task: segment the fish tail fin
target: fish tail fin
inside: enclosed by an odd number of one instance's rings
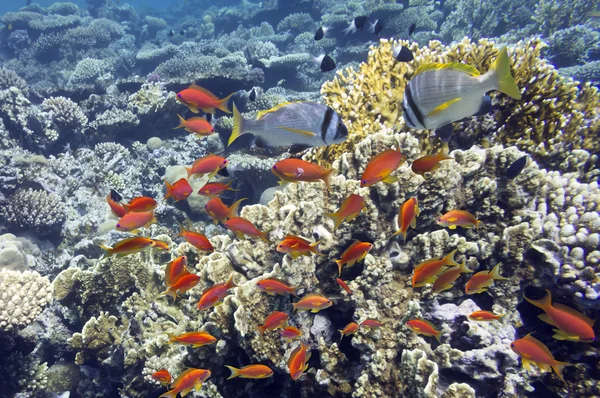
[[[356,30],[354,26],[354,23],[351,23],[349,27],[342,30],[342,31],[344,34],[345,37],[348,33],[352,32],[352,33],[356,32]]]
[[[310,249],[310,251],[315,254],[323,256],[323,252],[322,254],[319,250],[319,246],[321,242],[319,241],[309,245]]]
[[[394,232],[393,236],[400,235],[403,237],[404,243],[406,243],[407,231],[402,231],[402,229],[397,230],[399,231]]]
[[[238,92],[234,92],[224,98],[219,100],[217,107],[219,109],[226,113],[232,113],[229,107],[229,101],[233,95],[237,93]]]
[[[173,130],[179,129],[181,128],[185,128],[186,126],[186,121],[182,116],[178,114],[177,116],[179,117],[179,124],[178,126],[173,128]]]
[[[330,187],[331,179],[335,171],[333,168],[325,171],[325,172],[322,179],[328,190]]]
[[[338,332],[340,332],[340,341],[343,339],[344,335],[343,331],[342,329],[338,329]]]
[[[161,398],[176,398],[178,392],[176,390],[172,390],[165,393],[158,397]]]
[[[378,20],[377,20],[373,23],[372,24],[369,20],[369,32],[374,33],[376,24],[377,24]]]
[[[226,286],[228,289],[238,287],[233,280],[233,272],[230,276],[230,277],[226,283]]]
[[[453,251],[449,253],[446,257],[447,260],[446,265],[451,266],[458,266],[461,264],[458,264],[454,258],[454,257],[456,253],[457,249],[454,249]]]
[[[556,361],[554,361],[554,362],[551,366],[561,380],[564,382],[563,374],[562,374],[565,367],[574,365],[572,363]]]
[[[499,53],[491,68],[494,72],[497,78],[498,90],[511,97],[518,100],[521,99],[521,95],[520,90],[511,74],[510,63],[506,48],[503,48]]]
[[[239,207],[242,201],[243,201],[249,198],[241,198],[230,206],[228,212],[228,218],[232,218],[240,216],[239,215]]]
[[[175,335],[171,334],[167,334],[167,335],[169,339],[169,342],[168,340],[167,344],[171,344],[177,341],[177,337]]]
[[[225,183],[226,190],[233,191],[240,191],[240,189],[236,189],[231,187],[231,185],[234,181],[235,180],[230,180],[226,185]]]
[[[225,367],[226,367],[231,371],[231,375],[227,378],[227,380],[238,377],[240,374],[240,370],[237,368],[231,366],[225,365]]]
[[[294,312],[298,310],[298,306],[297,303],[292,303],[293,308]]]
[[[192,172],[192,167],[185,167],[187,174],[188,180],[190,179],[193,173]]]
[[[103,258],[111,256],[113,253],[113,248],[100,244],[101,245],[97,245],[104,250],[105,250],[105,254],[104,252],[100,259],[101,261]]]
[[[164,197],[165,200],[172,196],[172,186],[165,178],[164,181],[166,185],[166,193]]]
[[[331,218],[334,222],[334,230],[337,229],[343,220],[343,216],[340,215],[339,212],[335,212],[337,213],[331,213],[325,214],[325,216]]]
[[[500,265],[503,263],[498,263],[492,270],[490,273],[493,280],[505,280],[510,279],[500,275],[499,271]]]
[[[227,146],[229,146],[240,136],[244,134],[243,127],[245,120],[239,111],[234,102],[233,107],[233,114],[234,124],[231,135],[228,140]]]
[[[266,231],[259,233],[259,237],[263,242],[267,243],[271,243],[270,242],[268,238],[268,232]]]
[[[159,296],[168,296],[173,297],[174,300],[176,300],[177,296],[175,291],[171,290],[170,286],[166,291],[160,293]]]
[[[257,329],[259,333],[260,336],[263,336],[264,332],[265,332],[266,328],[265,326],[258,326]]]
[[[459,273],[470,273],[474,272],[466,265],[466,260],[461,264],[460,265],[459,270],[458,268]]]
[[[551,293],[549,290],[546,290],[546,295],[542,298],[538,300],[531,299],[524,296],[524,297],[528,302],[544,311],[552,306],[552,302]]]
[[[176,236],[184,236],[185,230],[183,224],[179,223],[178,223],[180,228],[179,231],[178,235]]]
[[[338,266],[338,276],[341,276],[341,273],[343,265],[343,260],[341,259],[337,259],[339,260],[334,260]]]
[[[290,294],[295,297],[298,297],[297,292],[299,288],[300,287],[293,286],[291,288],[290,286],[289,294]]]
[[[434,336],[436,339],[440,344],[442,343],[441,339],[442,333],[442,331],[438,331]]]
[[[474,222],[476,230],[478,231],[479,227],[479,226],[481,222],[480,220],[475,220]]]

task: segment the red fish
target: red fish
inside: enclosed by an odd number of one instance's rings
[[[441,273],[433,283],[432,292],[434,293],[438,293],[442,291],[447,290],[453,287],[455,281],[459,278],[462,273],[469,273],[473,272],[467,267],[465,261],[458,267],[452,267],[448,269]]]
[[[257,282],[257,287],[262,290],[269,294],[277,294],[281,295],[290,294],[296,296],[297,287],[293,287],[289,285],[283,281],[275,278],[268,278]]]
[[[170,373],[165,369],[162,369],[152,374],[151,376],[154,380],[158,381],[164,386],[168,387],[172,380]]]
[[[434,171],[440,167],[440,161],[454,159],[441,151],[440,153],[427,155],[417,159],[412,163],[411,168],[414,173],[422,175],[428,172]]]
[[[372,158],[365,169],[361,178],[361,187],[369,187],[381,181],[390,184],[398,181],[398,177],[391,176],[391,173],[398,169],[406,159],[400,152],[392,149],[390,149],[380,153]]]
[[[436,220],[437,224],[446,227],[450,229],[456,229],[457,226],[460,226],[464,228],[470,228],[474,227],[478,229],[481,220],[477,220],[474,215],[466,211],[460,210],[451,210],[443,215]]]
[[[128,212],[142,212],[153,211],[157,206],[157,202],[152,198],[143,196],[141,197],[137,197],[130,200],[129,204],[123,204],[124,209]]]
[[[220,99],[208,90],[192,83],[188,88],[181,91],[177,94],[177,99],[186,106],[194,113],[199,113],[198,109],[202,110],[206,113],[214,113],[215,109],[219,109],[226,113],[231,113],[228,103],[233,93],[222,99]]]
[[[168,344],[176,343],[185,345],[189,345],[193,348],[198,348],[202,346],[216,343],[217,339],[213,336],[207,333],[203,332],[188,332],[178,336],[174,335],[169,335],[169,340]]]
[[[565,381],[562,374],[564,367],[573,365],[574,364],[556,361],[551,353],[544,344],[529,334],[528,335],[511,343],[510,346],[515,353],[521,357],[522,363],[527,371],[531,371],[531,363],[535,364],[544,371],[551,371],[550,368],[554,370],[561,380]]]
[[[106,200],[111,210],[111,211],[116,217],[121,218],[126,214],[127,214],[127,210],[122,205],[111,198],[111,193],[110,193],[106,195]]]
[[[99,246],[106,251],[105,255],[102,258],[114,255],[120,256],[124,256],[130,254],[139,252],[153,245],[154,241],[150,239],[142,237],[134,237],[130,238],[124,239],[115,244],[111,247],[100,245]]]
[[[493,284],[494,280],[508,280],[508,278],[502,277],[499,273],[499,267],[502,263],[498,263],[491,271],[487,270],[478,272],[472,276],[465,286],[465,291],[468,295],[485,292]]]
[[[505,314],[503,314],[497,315],[489,311],[481,310],[477,311],[475,311],[471,313],[468,317],[469,319],[477,321],[490,321],[499,320],[505,316]]]
[[[295,311],[297,310],[302,311],[310,311],[316,313],[324,309],[331,307],[333,304],[330,300],[323,296],[318,294],[308,294],[300,299],[297,303],[292,304]]]
[[[168,287],[178,282],[180,278],[191,273],[186,269],[187,261],[187,256],[180,256],[167,264],[165,271],[165,281]]]
[[[214,197],[219,195],[225,191],[239,191],[239,189],[234,189],[230,187],[230,186],[233,181],[229,181],[227,184],[217,183],[207,183],[199,189],[198,194],[203,196]]]
[[[404,243],[406,243],[406,237],[408,228],[410,227],[414,229],[416,228],[416,219],[420,212],[418,205],[417,197],[412,197],[403,203],[399,210],[397,223],[398,223],[399,230],[394,233],[394,235],[402,235],[404,239]]]
[[[173,197],[176,201],[185,200],[193,191],[191,186],[185,178],[181,178],[171,185],[166,179],[164,181],[166,185],[166,193],[164,199],[168,199],[169,197]]]
[[[173,297],[174,301],[176,299],[178,294],[183,293],[187,291],[196,286],[199,281],[200,277],[194,274],[189,273],[180,277],[168,287],[168,289],[160,294],[160,296],[167,295]]]
[[[243,239],[247,235],[255,238],[259,238],[265,242],[269,244],[268,236],[268,232],[262,232],[256,228],[254,224],[248,220],[241,217],[233,217],[225,222],[225,227],[235,233],[238,238]]]
[[[349,267],[353,265],[358,262],[362,261],[366,256],[368,252],[372,249],[373,245],[368,242],[362,242],[357,240],[349,247],[345,250],[341,256],[341,258],[334,261],[338,264],[339,276],[341,275],[342,268],[345,264]]]
[[[278,311],[274,311],[274,312],[267,316],[267,317],[262,325],[257,327],[257,328],[261,337],[264,333],[266,331],[274,330],[282,326],[288,321],[289,317],[286,313]]]
[[[276,250],[279,252],[289,254],[294,260],[302,256],[310,256],[311,253],[321,255],[318,249],[319,242],[312,243],[305,239],[297,236],[291,235],[287,235],[281,243],[277,246]]]
[[[285,339],[289,341],[292,341],[301,337],[303,335],[302,334],[301,330],[294,326],[285,326],[281,333],[281,336]]]
[[[122,218],[118,220],[116,227],[117,230],[126,232],[129,231],[135,231],[139,228],[143,227],[147,227],[153,223],[157,221],[152,211],[148,212],[143,212],[129,213],[125,214]]]
[[[412,279],[412,287],[421,287],[436,280],[439,274],[449,267],[457,267],[460,265],[455,261],[454,256],[457,250],[455,249],[444,257],[431,259],[422,262],[415,267]]]
[[[252,364],[239,369],[231,366],[225,365],[231,372],[231,375],[227,379],[227,380],[238,377],[242,378],[255,379],[261,379],[270,377],[273,375],[273,371],[268,367],[264,365],[260,364]]]
[[[342,329],[338,330],[339,331],[341,335],[340,340],[345,336],[356,333],[359,329],[359,325],[355,322],[351,322]]]
[[[188,368],[176,378],[171,385],[173,389],[161,395],[159,398],[176,398],[178,393],[180,393],[182,397],[188,394],[193,388],[197,391],[201,388],[203,383],[210,377],[211,373],[209,370],[204,369]]]
[[[301,342],[299,346],[293,350],[288,361],[288,368],[292,379],[295,380],[299,379],[308,367],[308,361],[311,355],[307,350],[311,347]]]
[[[180,231],[178,236],[182,236],[186,241],[192,245],[197,249],[201,251],[208,252],[214,252],[214,248],[208,239],[204,234],[184,229],[183,226],[180,226]]]
[[[153,240],[153,245],[152,247],[158,250],[167,251],[171,250],[170,249],[170,247],[168,243],[164,241],[157,240]]]
[[[196,134],[202,136],[208,136],[214,133],[214,129],[212,125],[205,118],[201,117],[193,117],[187,120],[185,120],[182,116],[178,114],[179,120],[179,124],[177,127],[173,128],[174,130],[178,129],[183,128],[188,132]]]
[[[190,168],[186,167],[187,173],[189,178],[196,174],[200,176],[207,174],[209,179],[213,178],[219,171],[227,166],[228,162],[225,158],[212,154],[208,155],[198,159],[194,162]]]
[[[435,326],[431,322],[421,319],[413,319],[406,322],[407,327],[411,330],[418,334],[421,334],[426,336],[430,336],[434,337],[441,343],[440,337],[443,332],[436,330]]]
[[[334,222],[334,230],[344,221],[350,221],[357,217],[364,209],[366,212],[366,207],[364,199],[359,195],[355,194],[351,194],[347,199],[345,199],[340,208],[336,213],[326,214],[326,216],[332,218]]]
[[[338,277],[339,278],[336,278],[337,283],[350,295],[352,295],[353,294],[347,284],[343,280]]]
[[[224,283],[220,283],[216,284],[209,288],[204,291],[201,296],[198,303],[198,309],[203,310],[211,308],[220,305],[227,294],[228,290],[237,286],[233,281],[233,275],[231,275],[228,281]]]
[[[205,206],[205,209],[208,214],[213,220],[214,224],[220,222],[223,224],[230,218],[239,217],[238,210],[240,205],[242,201],[249,198],[243,198],[237,201],[229,207],[224,204],[220,198],[216,197],[209,200]]]
[[[328,189],[330,186],[330,180],[334,169],[326,169],[319,165],[295,158],[288,158],[278,162],[273,166],[271,170],[275,175],[281,179],[280,184],[284,182],[297,182],[301,181],[306,182],[315,182],[320,180],[324,182]]]
[[[371,329],[375,329],[380,327],[383,326],[383,323],[375,319],[369,318],[365,320],[359,325],[367,327]]]

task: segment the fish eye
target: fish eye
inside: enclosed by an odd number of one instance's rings
[[[223,164],[226,164],[227,162],[227,160],[225,160],[224,159]],[[213,129],[213,131],[214,131],[214,130]]]
[[[182,96],[181,94],[177,94],[177,95],[180,99]]]
[[[274,164],[273,169],[277,169],[277,166],[275,165]]]
[[[367,180],[361,180],[362,185],[363,184],[366,184],[367,182]]]
[[[511,342],[510,347],[514,348],[514,346],[515,346],[513,342],[512,344]]]
[[[118,223],[117,226],[119,228],[122,226]]]

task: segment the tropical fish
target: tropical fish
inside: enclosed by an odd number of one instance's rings
[[[493,321],[502,319],[505,315],[506,314],[503,314],[497,315],[489,311],[483,310],[478,310],[480,311],[475,311],[471,313],[468,317],[470,319],[476,321]]]
[[[158,240],[153,239],[153,244],[152,248],[153,248],[164,251],[169,251],[170,249],[170,247],[168,243],[164,241]]]
[[[359,325],[373,329],[375,329],[380,327],[383,326],[383,323],[375,319],[369,318],[365,320]]]
[[[392,172],[399,168],[406,158],[398,151],[392,149],[388,149],[375,156],[370,160],[365,169],[361,178],[361,187],[366,187],[371,186],[381,181],[390,184],[398,181],[398,177],[391,176]]]
[[[331,307],[333,304],[330,300],[323,296],[318,294],[308,294],[300,299],[297,303],[292,303],[294,310],[305,311],[310,311],[316,313],[324,309]]]
[[[450,229],[454,229],[458,226],[465,228],[470,228],[475,227],[477,230],[481,221],[476,219],[474,215],[467,211],[461,210],[452,210],[439,217],[436,221],[437,224],[444,227],[448,227]]]
[[[179,124],[177,127],[173,128],[174,130],[178,129],[183,128],[188,132],[196,134],[202,136],[208,136],[214,134],[214,128],[205,118],[201,117],[194,117],[187,120],[178,114],[179,120]]]
[[[173,197],[177,201],[185,200],[193,191],[192,187],[189,183],[185,178],[181,178],[171,185],[166,179],[164,181],[166,185],[166,193],[164,199],[168,199],[169,197]]]
[[[283,326],[288,321],[289,317],[287,313],[278,311],[274,311],[269,315],[267,317],[262,325],[257,327],[258,331],[261,336],[263,335],[265,331],[275,330],[276,329]]]
[[[470,295],[471,294],[482,293],[487,291],[489,287],[493,284],[494,280],[508,280],[508,278],[502,277],[499,273],[499,268],[502,263],[498,263],[491,271],[487,270],[478,272],[472,276],[465,286],[465,292]]]
[[[362,209],[366,211],[366,207],[364,199],[360,195],[352,194],[344,200],[339,210],[334,213],[326,214],[324,215],[328,217],[333,219],[334,223],[334,230],[344,221],[350,221],[357,217],[361,213]]]
[[[159,296],[167,295],[172,297],[175,301],[179,293],[180,294],[183,293],[191,289],[197,285],[200,279],[200,277],[195,274],[188,273],[182,276],[181,276],[169,286],[167,290],[159,294]]]
[[[211,373],[209,370],[204,369],[188,368],[176,378],[171,385],[173,389],[161,395],[159,398],[176,398],[178,393],[183,397],[186,396],[193,388],[198,392],[201,388],[203,383],[210,377]]]
[[[98,245],[107,252],[102,258],[114,255],[120,256],[124,256],[130,254],[139,252],[149,247],[154,245],[154,240],[142,237],[132,237],[130,238],[124,239],[118,242],[111,247],[103,245]]]
[[[173,37],[174,35],[174,31],[172,30],[168,33],[169,37]]]
[[[185,31],[182,29],[180,32],[180,36],[184,36],[185,35]],[[188,1],[190,0],[186,0]]]
[[[526,166],[528,157],[525,155],[516,160],[507,168],[506,173],[506,177],[509,179],[513,179],[517,177],[523,170]]]
[[[452,267],[458,267],[459,265],[454,258],[457,248],[443,257],[435,258],[424,261],[416,266],[413,273],[412,282],[412,287],[421,287],[426,284],[434,282],[437,277],[445,268]]]
[[[268,232],[263,232],[257,229],[253,223],[241,217],[233,217],[228,220],[224,223],[226,228],[230,230],[235,233],[238,238],[243,239],[245,235],[260,239],[269,244],[268,236]]]
[[[379,36],[379,33],[384,29],[385,25],[383,21],[379,19],[374,22],[375,23],[370,24],[370,29],[369,27],[370,32],[376,35],[377,36]]]
[[[148,212],[142,212],[128,213],[126,214],[118,220],[116,227],[117,230],[126,232],[130,231],[135,232],[139,228],[143,227],[147,227],[151,224],[157,221],[154,215],[154,212],[150,211]]]
[[[115,198],[116,197],[120,198],[120,195],[113,190],[111,190],[111,192],[106,196],[106,200],[110,208],[112,213],[117,217],[120,218],[127,214],[127,210],[116,200],[114,200]],[[113,191],[118,196],[112,195]]]
[[[555,327],[553,338],[560,340],[566,340],[589,343],[595,340],[595,333],[593,329],[594,321],[578,311],[570,307],[557,303],[552,304],[552,299],[550,291],[546,289],[546,295],[541,299],[535,300],[525,297],[528,302],[543,310],[546,313],[539,316],[541,320]]]
[[[314,61],[316,65],[318,65],[322,72],[328,72],[333,70],[336,68],[336,64],[334,60],[330,56],[326,54],[322,54],[322,55],[313,58]]]
[[[189,178],[196,174],[200,176],[207,174],[209,179],[213,178],[219,171],[227,166],[228,162],[225,158],[212,154],[207,155],[207,156],[197,159],[190,168],[186,167],[187,173]]]
[[[325,105],[313,102],[285,102],[265,111],[259,111],[256,120],[244,119],[234,104],[234,127],[228,141],[228,146],[232,144],[238,137],[244,134],[254,134],[256,144],[260,146],[283,147],[293,147],[295,153],[303,148],[318,147],[341,143],[347,139],[348,131],[339,114],[329,107]]]
[[[274,278],[268,278],[257,282],[257,287],[261,290],[269,294],[276,294],[281,295],[290,294],[296,297],[297,287],[290,286],[285,282],[281,280]]]
[[[187,256],[181,256],[168,263],[165,269],[165,283],[170,286],[179,281],[180,278],[186,275],[190,275],[189,271],[186,269],[187,261]]]
[[[180,226],[180,231],[178,235],[183,237],[186,241],[200,251],[209,252],[213,253],[214,249],[212,245],[208,239],[204,234],[184,229],[183,226]]]
[[[214,197],[219,195],[225,191],[239,191],[239,189],[230,188],[233,180],[225,184],[215,182],[213,183],[207,183],[199,189],[198,194],[203,196]]]
[[[211,308],[220,305],[227,294],[228,290],[237,286],[233,281],[233,273],[226,283],[218,283],[207,289],[203,292],[199,300],[198,305],[198,310],[203,310]]]
[[[160,369],[159,371],[155,372],[151,375],[152,379],[158,381],[164,386],[168,387],[172,380],[170,373],[165,369]]]
[[[353,294],[347,284],[343,280],[338,277],[339,278],[336,278],[337,283],[339,284],[341,288],[345,290],[349,295],[351,295]]]
[[[414,56],[411,50],[407,47],[403,45],[399,44],[392,48],[392,53],[395,60],[399,62],[410,62],[414,60]]]
[[[214,224],[217,224],[219,221],[224,224],[228,218],[232,218],[239,217],[238,210],[239,206],[243,200],[249,199],[247,198],[243,198],[237,201],[229,207],[224,204],[220,198],[216,197],[209,200],[205,206],[205,209],[208,214],[213,220]]]
[[[350,267],[356,263],[362,261],[366,256],[368,252],[372,249],[373,245],[368,242],[362,242],[357,240],[341,254],[341,258],[335,261],[338,266],[339,271],[338,276],[342,275],[341,274],[342,268],[345,264]]]
[[[213,336],[207,333],[203,332],[188,332],[178,336],[169,334],[169,340],[168,344],[176,343],[184,345],[189,345],[193,348],[198,348],[202,346],[216,343],[217,339]]]
[[[359,326],[356,322],[352,322],[348,324],[342,329],[338,330],[339,331],[341,335],[340,340],[342,340],[344,336],[350,335],[355,333],[359,330]]]
[[[149,197],[141,196],[142,197],[137,197],[130,200],[129,204],[123,204],[123,208],[128,212],[142,212],[153,211],[157,207],[158,203],[154,199]]]
[[[399,229],[392,235],[402,235],[404,239],[404,243],[406,243],[407,230],[410,227],[414,229],[416,228],[416,219],[420,212],[418,205],[417,197],[412,197],[405,201],[399,210],[397,221]]]
[[[509,58],[505,47],[499,53],[494,63],[486,74],[482,75],[476,68],[462,63],[426,64],[419,67],[406,87],[402,103],[403,115],[406,123],[409,127],[417,129],[435,129],[478,113],[483,105],[485,93],[494,90],[498,90],[515,99],[521,99],[520,90],[511,75]]]
[[[298,181],[310,182],[323,181],[329,190],[330,184],[330,179],[335,169],[326,169],[319,165],[295,158],[288,158],[275,163],[271,169],[272,173],[281,179],[280,184],[284,182],[300,182]]]
[[[438,293],[442,291],[447,290],[453,287],[455,281],[459,278],[462,273],[469,273],[473,272],[466,266],[466,262],[464,262],[458,267],[452,267],[447,269],[439,275],[433,284],[432,291],[434,293]]]
[[[301,337],[303,335],[302,334],[301,330],[294,326],[288,326],[284,327],[281,333],[281,336],[285,339],[289,341],[292,341]]]
[[[255,379],[261,379],[270,377],[273,375],[273,371],[268,367],[264,365],[260,364],[252,364],[239,369],[231,366],[225,365],[231,372],[231,375],[227,379],[227,380],[238,377],[242,378]]]
[[[316,31],[314,36],[314,40],[317,41],[318,41],[324,38],[324,37],[328,37],[328,32],[333,29],[332,28],[325,26],[320,26]]]
[[[407,327],[415,333],[427,336],[434,337],[441,343],[440,337],[442,334],[442,332],[437,330],[435,326],[430,322],[426,320],[422,319],[414,319],[406,322]]]
[[[434,154],[426,155],[417,159],[412,162],[411,168],[414,173],[421,175],[435,170],[440,167],[440,162],[444,160],[449,160],[454,158],[448,156],[445,152],[441,152]]]
[[[208,90],[193,84],[188,87],[188,88],[181,91],[177,94],[177,100],[185,105],[194,113],[199,113],[198,109],[202,110],[206,113],[214,113],[215,109],[219,109],[226,113],[231,113],[228,103],[233,93],[222,99],[220,99]]]
[[[254,102],[256,99],[257,93],[256,95],[256,90],[257,89],[253,88],[250,93],[248,97],[251,102]]]
[[[310,346],[301,341],[299,346],[294,349],[291,354],[288,360],[288,368],[292,379],[295,380],[299,379],[308,367],[308,360],[310,359],[311,353],[307,351]]]
[[[343,30],[344,34],[344,36],[351,32],[351,33],[355,33],[358,29],[362,31],[365,25],[369,22],[367,16],[358,16],[353,19],[350,24],[349,27]]]
[[[417,24],[413,23],[409,26],[408,33],[408,35],[411,36],[414,32],[416,29],[416,25]]]
[[[510,347],[515,353],[521,357],[522,363],[526,370],[530,372],[532,363],[539,367],[542,371],[551,371],[551,367],[556,373],[560,379],[564,381],[563,374],[562,376],[563,370],[566,366],[571,366],[574,364],[556,361],[551,353],[545,345],[530,334],[511,343]]]
[[[312,253],[320,255],[322,254],[318,251],[319,242],[312,243],[304,238],[288,234],[281,243],[277,246],[276,250],[281,253],[285,253],[290,255],[294,260],[302,256],[310,256]]]

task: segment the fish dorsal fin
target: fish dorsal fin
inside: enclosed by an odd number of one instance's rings
[[[262,118],[267,114],[275,112],[284,107],[291,104],[303,102],[301,101],[291,101],[287,102],[284,102],[274,106],[271,109],[259,111],[257,113],[257,120],[258,120]]]
[[[593,326],[594,322],[594,321],[585,315],[578,311],[568,306],[559,303],[555,303],[551,305],[555,308],[568,313],[580,319],[586,323],[590,326]]]
[[[347,253],[349,253],[358,245],[362,243],[362,242],[358,240],[354,240],[354,242],[346,249],[342,255],[342,257]]]
[[[175,387],[188,375],[196,369],[193,368],[188,368],[180,374],[179,373],[178,377],[170,384]]]
[[[530,334],[526,335],[523,339],[529,342],[537,347],[545,353],[545,354],[549,356],[547,357],[553,359],[553,356],[547,347],[540,341],[533,337],[530,332]]]
[[[309,137],[313,137],[316,136],[316,133],[310,131],[293,128],[292,127],[278,126],[277,128],[285,130],[302,135]]]
[[[453,62],[449,63],[435,63],[425,64],[418,67],[415,73],[415,76],[424,72],[440,70],[446,69],[450,69],[458,71],[463,72],[472,76],[479,76],[480,72],[474,67],[470,65],[462,63]]]
[[[218,97],[217,97],[210,91],[206,89],[195,84],[191,84],[188,88],[194,90],[200,91],[208,96],[213,99],[218,100]]]
[[[455,98],[448,101],[442,104],[435,108],[426,115],[426,117],[431,117],[444,111],[445,110],[453,104],[460,101],[461,100],[460,96],[459,98]]]
[[[427,320],[423,319],[420,319],[418,320],[425,324],[429,326],[433,331],[437,331],[436,326],[434,324]]]
[[[306,244],[310,244],[311,242],[306,239],[299,236],[295,236],[295,235],[288,234],[284,239],[292,239],[297,240],[301,242]]]

